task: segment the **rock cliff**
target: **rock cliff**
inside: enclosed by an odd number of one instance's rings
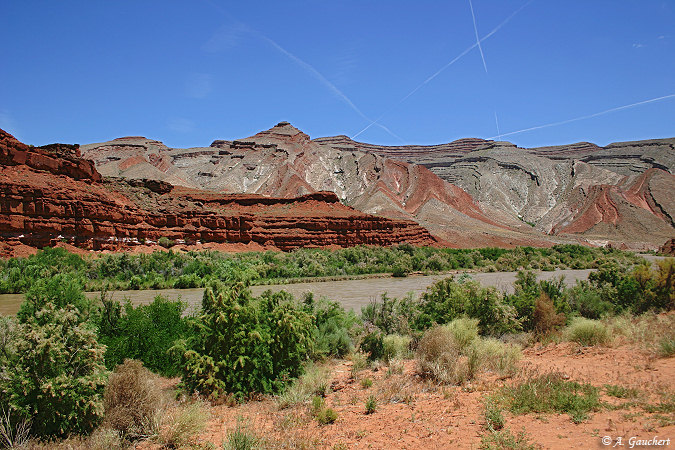
[[[568,145],[527,149],[505,142],[465,139],[442,145],[385,147],[351,141],[346,135],[319,139],[315,142],[345,151],[360,150],[424,166],[441,178],[466,191],[493,221],[512,226],[519,221],[532,225],[533,229],[550,237],[565,238],[580,238],[593,244],[621,243],[637,249],[655,249],[668,238],[675,235],[673,192],[675,192],[675,138],[616,143],[603,147],[584,142]]]
[[[0,238],[4,241],[42,247],[65,241],[82,248],[97,250],[105,249],[114,250],[156,242],[162,237],[194,245],[210,242],[255,244],[286,250],[302,247],[347,246],[362,244],[387,245],[406,242],[416,245],[432,245],[436,242],[424,228],[411,221],[388,219],[365,214],[340,203],[334,193],[318,192],[296,197],[276,198],[253,195],[230,195],[173,185],[161,180],[102,178],[91,162],[80,158],[78,147],[60,145],[37,148],[26,146],[7,133],[0,130]]]

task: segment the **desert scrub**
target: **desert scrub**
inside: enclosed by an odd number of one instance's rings
[[[507,409],[515,414],[540,413],[567,413],[576,424],[585,420],[590,412],[599,410],[602,405],[599,399],[599,390],[588,383],[582,384],[572,381],[565,380],[560,373],[552,373],[535,377],[513,386],[505,386],[493,397],[496,404]]]
[[[505,423],[501,408],[491,399],[486,399],[484,407],[484,412],[485,426],[487,430],[491,431],[495,431],[500,430],[504,427],[504,423]]]
[[[365,414],[372,414],[376,411],[377,407],[377,400],[375,396],[374,395],[370,395],[366,401],[365,406]]]
[[[601,322],[589,319],[581,318],[575,318],[566,330],[566,335],[569,340],[584,346],[607,345],[610,341],[610,334],[606,325]]]
[[[410,355],[410,345],[412,338],[409,336],[395,335],[388,335],[383,338],[383,359],[388,362],[394,359],[407,359]]]
[[[373,386],[373,381],[372,379],[367,377],[362,379],[360,384],[363,389],[367,389]]]
[[[527,435],[523,430],[514,435],[509,429],[505,429],[497,431],[489,431],[481,437],[481,450],[538,450],[540,447],[529,442]]]
[[[325,401],[322,397],[316,396],[312,400],[311,410],[311,414],[317,421],[321,425],[326,425],[334,423],[337,419],[337,413],[331,408],[325,407]]]
[[[159,426],[159,430],[156,440],[161,444],[170,448],[181,448],[190,445],[194,443],[198,434],[203,430],[210,415],[207,403],[200,401],[196,401],[184,404],[180,404],[172,408],[168,409],[161,419]]]
[[[479,338],[478,333],[478,320],[462,318],[454,321],[446,325],[434,327],[426,332],[418,344],[417,357],[419,371],[424,375],[441,382],[453,384],[461,384],[473,378],[480,370],[493,370],[505,375],[514,375],[517,369],[516,365],[520,357],[520,348],[512,344],[506,344],[494,339]]]
[[[228,431],[227,434],[226,440],[223,444],[223,450],[252,450],[260,448],[264,441],[259,435],[254,432],[246,421],[242,417],[237,417],[237,423],[234,429]]]
[[[23,303],[16,331],[16,337],[11,345],[14,353],[0,363],[0,404],[10,410],[15,420],[31,419],[31,436],[47,438],[62,437],[72,434],[88,434],[99,424],[103,417],[103,392],[108,374],[103,363],[105,348],[97,342],[95,330],[87,321],[88,308],[80,309],[72,305],[58,306],[51,302],[42,305],[44,299],[36,299],[31,304]]]
[[[167,403],[166,399],[159,384],[159,377],[149,371],[138,361],[128,359],[116,369],[110,376],[104,392],[104,400],[105,416],[103,426],[116,431],[124,438],[129,440],[149,437],[157,433],[158,416]]]
[[[267,291],[257,298],[252,297],[246,283],[239,282],[227,285],[215,282],[205,290],[202,305],[202,312],[194,322],[194,329],[187,341],[180,342],[171,349],[181,358],[181,387],[190,393],[197,392],[214,399],[228,393],[243,397],[251,393],[277,393],[292,379],[300,375],[311,350],[311,338],[313,326],[311,317],[291,295],[283,291],[276,293]]]
[[[306,402],[314,396],[324,397],[328,388],[328,384],[329,370],[324,367],[311,363],[306,366],[304,374],[295,380],[280,394],[276,398],[278,407],[281,409],[288,408]]]

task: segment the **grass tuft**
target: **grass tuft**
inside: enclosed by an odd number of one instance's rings
[[[371,414],[375,412],[377,408],[377,401],[375,396],[374,395],[370,395],[366,401],[365,406],[365,414]]]
[[[601,322],[594,320],[582,318],[575,318],[567,329],[567,335],[569,340],[584,346],[592,346],[609,344],[610,339],[610,333],[608,327]]]
[[[576,424],[586,420],[589,412],[598,410],[601,405],[598,389],[589,384],[582,384],[572,381],[567,381],[558,373],[552,373],[533,378],[515,386],[504,386],[497,395],[499,403],[515,414],[540,413],[567,413]]]
[[[328,388],[328,380],[329,372],[326,368],[313,364],[311,364],[306,367],[305,373],[300,377],[294,380],[292,384],[287,387],[287,389],[276,398],[277,404],[280,409],[289,408],[298,404],[305,403],[314,396],[324,397]]]

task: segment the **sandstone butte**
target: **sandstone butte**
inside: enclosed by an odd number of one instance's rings
[[[31,147],[20,142],[7,132],[0,130],[0,251],[5,257],[17,254],[14,250],[28,246],[40,248],[65,242],[87,250],[120,250],[144,244],[155,243],[162,237],[190,245],[206,245],[210,243],[249,245],[286,250],[303,247],[410,244],[418,246],[438,244],[424,227],[410,220],[394,220],[363,213],[341,203],[333,192],[315,192],[290,198],[283,198],[246,194],[226,194],[179,186],[156,180],[130,180],[102,177],[92,162],[82,158],[78,145],[55,144],[42,147]]]

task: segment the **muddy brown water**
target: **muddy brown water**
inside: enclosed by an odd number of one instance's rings
[[[314,282],[279,285],[253,286],[251,290],[256,296],[269,289],[275,292],[285,290],[299,298],[306,292],[312,292],[317,298],[322,296],[341,303],[345,308],[360,311],[361,307],[379,299],[385,293],[391,297],[402,297],[411,291],[414,296],[418,296],[436,281],[447,277],[450,275],[435,275],[431,276],[413,276],[402,278],[381,278],[335,281]],[[116,291],[112,293],[113,299],[124,301],[127,297],[134,305],[151,303],[156,296],[161,295],[171,300],[180,299],[188,304],[188,312],[200,308],[204,288],[194,289],[174,289],[127,291]],[[485,286],[493,286],[503,291],[512,293],[517,272],[497,272],[493,273],[470,273],[469,276]],[[571,286],[578,280],[588,279],[589,270],[562,270],[538,273],[538,280],[548,280],[564,276],[566,284]],[[23,294],[0,294],[0,315],[15,315],[24,299]],[[88,292],[87,296],[94,298],[100,295],[96,292]]]

